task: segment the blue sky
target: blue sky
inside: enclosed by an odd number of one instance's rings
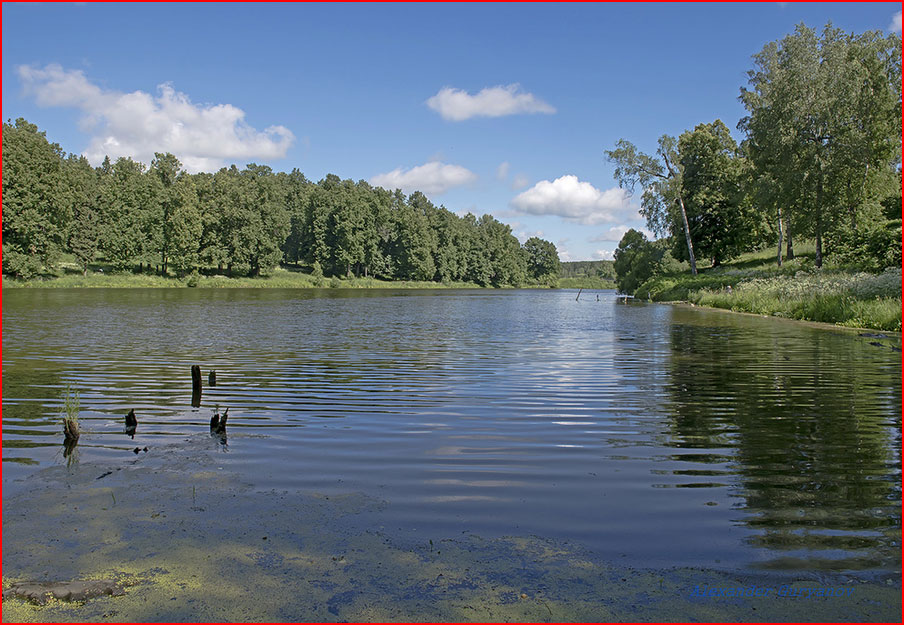
[[[225,164],[266,163],[280,172],[297,168],[315,182],[329,173],[386,187],[424,190],[433,201],[459,213],[493,214],[523,239],[536,234],[556,243],[563,261],[608,258],[626,228],[642,226],[635,200],[619,190],[603,152],[624,136],[646,151],[654,151],[657,138],[720,118],[732,129],[745,113],[737,98],[754,53],[802,23],[819,28],[829,21],[848,31],[900,30],[901,3],[575,4],[119,4],[2,3],[3,119],[27,118],[68,152],[83,153],[96,163],[107,153],[149,161],[155,151],[173,151],[191,171],[214,170]]]

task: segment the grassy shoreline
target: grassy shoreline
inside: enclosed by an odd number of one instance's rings
[[[268,275],[257,277],[230,277],[219,275],[208,276],[196,274],[184,277],[165,276],[124,272],[89,271],[86,276],[79,272],[70,272],[57,276],[37,278],[25,281],[2,276],[2,288],[229,288],[333,288],[422,289],[469,289],[492,288],[469,282],[397,281],[382,280],[370,277],[352,278],[316,278],[310,274],[283,268],[278,268]],[[556,288],[615,289],[614,282],[596,278],[560,278]],[[521,288],[550,288],[548,284],[523,284]]]
[[[833,324],[845,327],[897,331],[901,331],[901,269],[890,268],[880,274],[865,273],[852,268],[838,267],[812,268],[805,258],[787,263],[781,268],[776,267],[772,259],[762,258],[762,254],[743,257],[736,263],[703,271],[696,276],[686,274],[668,273],[655,276],[643,284],[634,295],[639,298],[660,302],[685,302],[700,306],[754,314]]]
[[[353,278],[349,279],[325,278],[320,285],[311,275],[282,270],[278,270],[269,275],[257,277],[198,276],[182,278],[155,275],[124,273],[90,273],[86,276],[79,275],[66,275],[49,278],[21,281],[3,277],[2,284],[4,288],[405,288],[414,289],[437,288],[483,288],[476,284],[463,282],[440,283],[424,281],[385,281],[372,278]]]

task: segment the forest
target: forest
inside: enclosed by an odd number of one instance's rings
[[[258,164],[220,169],[215,173],[187,173],[174,155],[158,153],[148,167],[129,158],[107,159],[95,168],[81,155],[67,154],[34,125],[21,118],[3,124],[3,274],[25,280],[53,274],[65,254],[74,257],[84,275],[99,258],[117,271],[182,276],[194,273],[257,277],[281,265],[305,267],[322,286],[324,276],[358,277],[500,286],[542,285],[555,286],[559,271],[558,253],[553,243],[534,237],[521,245],[509,227],[489,215],[462,217],[430,201],[423,193],[405,194],[329,175],[315,184],[296,169],[286,174]]]

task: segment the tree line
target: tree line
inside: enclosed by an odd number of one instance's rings
[[[612,260],[595,260],[593,261],[567,261],[561,262],[559,275],[563,278],[581,278],[586,277],[599,278],[609,280],[615,280],[615,273]]]
[[[382,279],[474,283],[487,286],[519,285],[530,282],[554,285],[560,268],[556,245],[533,236],[521,245],[509,227],[489,215],[461,217],[433,203],[422,193],[405,194],[329,175],[315,184],[296,169],[289,173],[275,172],[265,165],[250,164],[241,170],[234,165],[212,173],[188,174],[174,155],[158,153],[148,167],[129,158],[107,159],[95,168],[82,156],[67,154],[34,125],[21,118],[3,125],[3,273],[26,279],[54,269],[64,253],[73,255],[84,273],[101,257],[117,270],[182,275],[197,270],[234,276],[257,276],[282,264],[303,265],[317,275],[378,277]]]
[[[901,37],[875,31],[859,34],[846,33],[828,24],[821,34],[801,23],[791,35],[767,45],[753,57],[754,68],[747,72],[749,87],[741,87],[740,100],[748,112],[736,126],[746,135],[739,145],[721,120],[700,124],[677,137],[663,135],[654,154],[641,153],[629,140],[621,139],[605,155],[616,166],[615,177],[622,188],[642,188],[641,211],[650,230],[664,239],[653,244],[637,230],[628,231],[615,254],[620,288],[635,289],[656,267],[666,253],[689,264],[691,273],[696,274],[698,258],[708,259],[713,267],[744,253],[775,245],[777,263],[794,256],[793,240],[804,238],[815,241],[815,266],[822,267],[825,256],[834,255],[838,262],[874,270],[901,264]]]

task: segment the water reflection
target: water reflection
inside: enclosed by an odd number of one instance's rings
[[[169,445],[228,453],[216,457],[221,465],[244,475],[257,488],[332,493],[362,492],[388,502],[377,524],[436,537],[471,532],[497,535],[534,534],[579,541],[607,557],[627,558],[639,565],[763,565],[768,567],[897,567],[900,512],[900,367],[891,350],[878,350],[855,335],[759,318],[615,301],[611,292],[575,301],[575,292],[8,291],[3,305],[4,490],[22,488],[21,479],[60,459],[59,391],[67,382],[82,393],[82,461],[138,462],[133,449],[165,449]],[[210,372],[201,396],[190,402],[189,369],[200,362]],[[142,422],[123,446],[123,415],[133,408]],[[139,462],[165,466],[164,454],[141,452]],[[221,422],[229,406],[229,435]]]
[[[840,341],[831,333],[809,330],[768,334],[712,318],[703,326],[698,319],[682,319],[671,326],[668,394],[671,429],[670,447],[706,450],[731,448],[724,470],[681,472],[694,480],[707,476],[700,486],[721,484],[734,475],[732,493],[738,500],[736,521],[757,530],[750,542],[773,552],[763,567],[799,567],[805,561],[809,567],[852,569],[896,565],[900,531],[900,495],[895,433],[901,425],[895,417],[901,402],[894,386],[876,375],[875,367],[851,366],[870,355],[856,340]],[[695,464],[702,460],[699,456],[678,456]]]

